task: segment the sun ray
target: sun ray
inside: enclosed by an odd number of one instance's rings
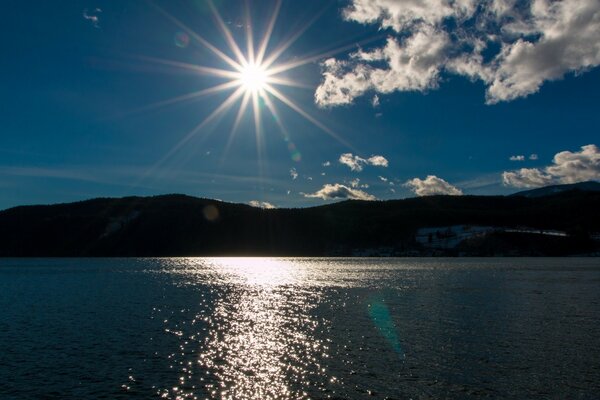
[[[275,7],[272,14],[266,30],[260,45],[256,58],[256,64],[261,65],[266,52],[267,47],[270,41],[274,27],[278,17],[281,6],[281,0],[277,0]]]
[[[249,92],[245,92],[242,101],[241,105],[233,125],[232,130],[233,132],[237,131],[238,128],[242,118],[246,111],[249,102],[251,97],[251,93]]]
[[[239,108],[232,128],[229,135],[228,140],[224,148],[223,153],[221,157],[220,165],[221,167],[224,163],[227,155],[240,124],[242,118],[245,113],[249,103],[251,96],[250,92],[246,91],[243,96],[242,101]]]
[[[240,70],[242,66],[224,53],[208,41],[196,33],[176,18],[167,12],[157,5],[153,4],[155,8],[161,12],[164,16],[183,30],[198,42],[211,51],[216,55],[223,61],[228,64],[236,70]]]
[[[208,3],[210,8],[221,31],[225,37],[227,43],[237,58],[239,63],[242,68],[248,65],[248,61],[234,39],[232,35],[230,30],[228,29],[221,16],[214,4],[212,0],[210,0],[206,3]]]
[[[378,36],[366,39],[347,45],[343,46],[314,55],[307,55],[290,62],[280,64],[269,68],[269,73],[275,75],[298,67],[304,65],[344,52],[351,49],[359,47],[362,45],[370,43],[381,39],[382,36],[378,35]]]
[[[281,116],[278,111],[275,104],[273,103],[268,95],[265,95],[264,98],[265,104],[271,113],[276,123],[281,130],[285,139],[289,140],[291,136],[289,132],[283,123],[282,120]]]
[[[249,64],[255,65],[254,45],[253,34],[252,20],[250,12],[249,0],[245,0],[245,9],[246,21],[245,25],[246,31],[247,49]]]
[[[260,129],[261,127],[260,112],[259,97],[257,92],[255,91],[256,92],[252,92],[252,102],[254,117],[255,132],[258,140],[260,137]]]
[[[149,172],[153,172],[154,170],[162,165],[182,147],[192,139],[194,138],[199,131],[215,118],[228,110],[233,104],[236,101],[244,94],[244,90],[240,87],[235,91],[224,101],[209,115],[180,140],[176,145],[172,147],[170,151],[168,152],[153,166]]]
[[[265,82],[268,83],[279,85],[294,87],[306,89],[313,89],[315,88],[311,85],[285,78],[268,76],[265,78]]]
[[[218,93],[239,86],[239,83],[235,81],[230,81],[215,86],[183,95],[150,104],[131,110],[119,114],[120,117],[144,112],[187,101],[200,98],[209,95]]]
[[[153,62],[159,64],[166,65],[187,70],[191,72],[225,78],[234,79],[239,76],[239,72],[228,70],[203,66],[199,65],[158,58],[145,56],[137,56],[141,59],[149,62]]]
[[[264,143],[262,131],[261,118],[259,99],[259,92],[255,90],[252,94],[252,99],[254,116],[256,144],[257,158],[259,177],[263,177],[265,168],[264,161],[265,161],[263,156],[264,152]]]
[[[328,7],[328,5],[319,11],[315,16],[302,27],[297,31],[284,43],[273,51],[261,64],[267,69],[275,62],[279,59],[279,57],[301,37],[320,17],[324,14]]]
[[[268,84],[264,86],[266,91],[272,94],[289,107],[291,108],[306,119],[325,132],[342,144],[356,151],[351,144],[350,144],[342,138],[335,132],[323,124],[305,111],[299,106],[271,85]]]

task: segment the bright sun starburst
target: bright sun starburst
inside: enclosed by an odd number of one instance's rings
[[[147,61],[184,69],[198,74],[209,75],[221,80],[219,84],[208,88],[150,105],[142,109],[164,106],[226,91],[233,92],[169,151],[158,164],[162,164],[204,128],[209,123],[230,110],[234,105],[240,103],[231,129],[227,146],[224,150],[223,158],[248,108],[252,109],[259,161],[261,162],[262,131],[261,114],[267,110],[278,125],[286,141],[289,141],[289,134],[283,123],[275,100],[288,107],[337,140],[347,146],[352,147],[330,129],[277,88],[283,86],[302,88],[313,88],[281,75],[285,72],[357,46],[356,43],[315,55],[299,57],[287,62],[281,62],[280,58],[284,53],[310,26],[316,19],[312,20],[277,47],[270,49],[270,41],[281,6],[281,0],[276,2],[261,41],[255,46],[248,2],[246,2],[246,51],[241,49],[213,3],[209,0],[208,2],[220,30],[229,48],[230,54],[226,54],[227,50],[218,48],[170,14],[157,6],[158,10],[185,32],[186,40],[208,49],[222,62],[228,65],[228,69],[217,68],[169,60],[145,57]],[[287,147],[295,147],[291,141]],[[292,154],[294,161],[296,156]]]
[[[251,93],[264,90],[268,81],[269,72],[260,65],[254,64],[249,64],[246,66],[241,68],[239,72],[239,79],[240,83],[246,91]]]

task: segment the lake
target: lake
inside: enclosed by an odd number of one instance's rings
[[[308,399],[428,399],[515,398],[600,399],[600,258],[475,259],[203,258],[170,258],[166,259],[0,259],[0,399]]]

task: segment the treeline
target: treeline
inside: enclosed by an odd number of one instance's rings
[[[0,212],[0,256],[219,256],[252,255],[306,256],[351,255],[354,249],[374,247],[389,247],[399,251],[418,250],[419,246],[414,239],[415,232],[421,227],[465,224],[510,227],[526,227],[567,231],[580,243],[587,241],[591,233],[600,231],[600,193],[575,190],[555,195],[536,198],[517,196],[436,196],[386,201],[347,201],[318,207],[291,209],[265,209],[181,195],[169,195],[150,197],[102,198],[74,203],[42,206],[22,206]],[[582,252],[581,246],[567,245],[564,254]],[[510,246],[511,241],[503,237],[502,246]],[[488,240],[480,246],[494,246]]]

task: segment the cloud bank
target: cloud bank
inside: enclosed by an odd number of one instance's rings
[[[433,175],[429,175],[424,180],[417,178],[408,181],[403,185],[407,187],[418,196],[443,195],[462,195],[463,193],[460,189],[450,184],[445,180]]]
[[[365,165],[377,166],[382,167],[388,167],[389,163],[387,159],[380,155],[374,155],[366,159],[360,157],[349,153],[345,153],[340,156],[338,161],[342,164],[346,165],[353,171],[359,172],[363,170]]]
[[[310,194],[302,194],[308,198],[319,198],[324,200],[341,199],[371,200],[376,200],[376,197],[361,190],[336,183],[337,184],[325,184],[321,189],[314,193]]]
[[[425,91],[438,88],[443,71],[483,82],[486,87],[486,103],[491,104],[527,96],[538,91],[544,82],[560,79],[568,73],[581,73],[600,64],[600,0],[491,0],[484,2],[473,0],[353,0],[343,12],[344,19],[363,24],[376,24],[390,32],[385,45],[366,51],[360,50],[343,59],[329,58],[322,63],[323,80],[315,92],[315,103],[322,107],[346,105],[368,92],[386,94],[398,91]]]
[[[504,185],[520,188],[532,188],[544,186],[552,184],[566,184],[592,180],[600,180],[600,150],[595,144],[592,144],[581,147],[581,151],[577,152],[563,151],[558,153],[554,156],[552,165],[546,167],[541,169],[537,168],[524,168],[513,171],[506,171],[502,175]]]

